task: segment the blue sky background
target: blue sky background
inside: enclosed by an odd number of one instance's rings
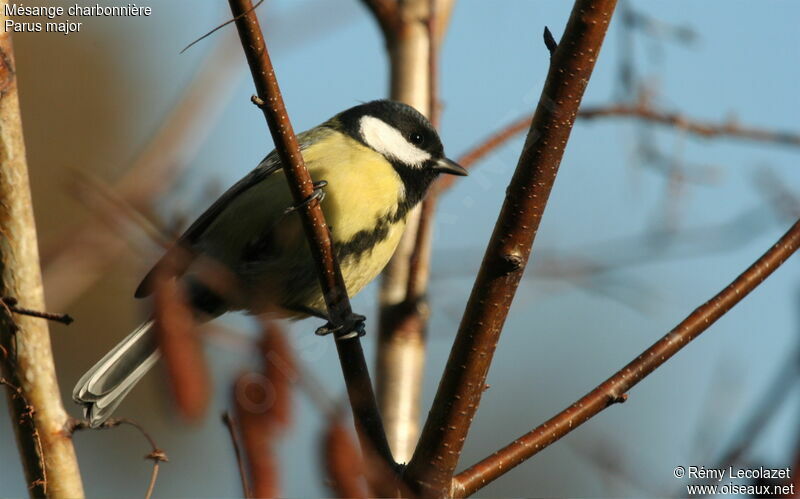
[[[489,384],[462,457],[463,466],[478,460],[553,415],[621,367],[734,278],[771,245],[793,222],[775,212],[755,184],[770,168],[784,187],[800,194],[799,149],[723,139],[706,141],[671,129],[652,128],[653,144],[699,182],[686,182],[670,209],[675,210],[680,241],[659,256],[645,234],[661,226],[667,192],[665,176],[636,158],[635,146],[643,125],[619,118],[576,124],[539,233],[531,266],[515,300],[489,376]],[[606,496],[677,495],[685,483],[671,476],[675,465],[711,465],[798,341],[798,264],[796,257],[688,348],[631,391],[628,403],[613,407],[482,492],[481,496]],[[82,217],[59,180],[68,166],[84,165],[110,181],[117,178],[174,104],[220,33],[179,55],[185,45],[228,17],[225,1],[150,1],[154,14],[146,19],[85,19],[82,31],[71,36],[28,34],[15,39],[37,214],[43,240],[52,240],[64,224],[63,209]],[[708,1],[698,2],[635,1],[628,5],[667,25],[689,26],[697,35],[693,44],[682,44],[638,33],[633,46],[637,75],[654,90],[653,105],[703,120],[722,121],[734,116],[743,124],[781,130],[798,130],[798,2]],[[558,40],[570,11],[570,2],[519,0],[496,1],[458,0],[443,48],[441,90],[444,107],[441,132],[447,153],[455,157],[498,127],[533,110],[546,75],[548,56],[540,35],[547,24]],[[376,25],[356,0],[272,0],[259,11],[295,130],[308,129],[353,104],[387,95],[386,57]],[[436,226],[432,299],[433,312],[423,408],[430,404],[469,290],[522,144],[521,136],[490,156],[443,198]],[[158,496],[233,496],[241,494],[228,436],[216,415],[227,406],[231,377],[256,360],[211,345],[208,350],[214,364],[215,400],[203,425],[188,428],[172,416],[163,396],[163,371],[150,376],[118,412],[143,422],[170,456],[155,488]],[[241,177],[273,147],[260,113],[248,101],[253,89],[242,58],[236,91],[187,173],[158,207],[167,220],[176,213],[197,214],[210,203],[209,186],[226,187]],[[56,355],[65,396],[82,371],[137,323],[146,311],[133,305],[132,290],[150,260],[130,258],[70,311],[79,320],[70,329],[54,328]],[[139,459],[148,447],[130,430],[77,435],[76,442],[87,491],[90,496],[139,496],[145,489],[150,466]],[[319,477],[317,449],[321,417],[302,395],[297,397],[294,427],[281,444],[283,492],[292,498],[326,494]],[[757,465],[789,466],[798,420],[798,391],[747,456]],[[299,354],[336,397],[344,390],[333,345],[309,334],[317,324],[310,320],[291,326]],[[586,106],[614,102],[619,98],[618,70],[621,59],[620,18],[615,17],[583,102]],[[619,268],[577,284],[543,277],[550,269],[544,256],[623,261]],[[0,495],[25,495],[8,419],[0,418]],[[356,309],[369,315],[375,310],[373,286],[355,298]],[[624,469],[637,483],[603,471],[596,454]],[[108,331],[100,310],[120,306]],[[714,239],[726,223],[736,227],[729,240]],[[645,261],[634,262],[627,252],[645,252]],[[373,334],[364,341],[372,363]],[[230,323],[252,327],[247,319],[233,317]]]

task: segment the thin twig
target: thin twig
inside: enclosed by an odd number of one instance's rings
[[[160,467],[159,463],[163,460],[161,455],[155,451],[147,455],[146,458],[153,460],[154,464],[152,470],[147,490],[145,495],[145,499],[151,499],[157,479]]]
[[[259,97],[265,104],[260,106],[268,124],[295,203],[299,206],[312,196],[314,189],[312,180],[306,168],[290,121],[283,100],[256,14],[252,9],[250,0],[229,0],[230,5],[250,68]],[[394,463],[381,421],[359,337],[336,341],[337,348],[354,415],[361,430],[360,437],[367,440],[387,462]],[[327,308],[329,321],[336,327],[352,322],[353,314],[341,272],[335,258],[329,230],[318,200],[306,204],[306,208],[299,212],[316,266]],[[342,337],[351,331],[342,331]]]
[[[549,73],[525,144],[477,277],[432,406],[413,457],[405,473],[406,480],[425,495],[445,496],[450,494],[452,477],[471,423],[478,407],[493,354],[515,293],[522,276],[584,92],[591,75],[617,0],[577,0],[564,32],[562,42],[552,58]]]
[[[111,418],[107,420],[99,426],[95,427],[91,426],[89,421],[72,418],[65,425],[64,432],[67,436],[71,436],[77,431],[88,429],[112,429],[124,425],[128,425],[137,429],[145,438],[151,446],[151,452],[144,456],[144,458],[153,461],[153,467],[144,499],[151,499],[159,471],[160,463],[169,461],[167,454],[158,446],[154,438],[136,421],[126,418]]]
[[[239,18],[237,17],[228,20],[221,24],[215,27],[203,35],[193,41],[183,48],[179,53],[182,54],[187,50],[199,42],[208,37],[219,30],[232,23],[236,21]],[[260,0],[250,8],[250,11],[254,10],[260,6],[265,0]],[[248,14],[246,12],[239,15],[239,17]]]
[[[68,325],[75,321],[69,314],[54,313],[32,310],[18,306],[16,298],[10,297],[2,297],[0,299],[10,312],[23,315],[40,318]]]
[[[225,411],[222,415],[222,420],[229,432],[234,449],[237,465],[239,472],[243,490],[244,497],[249,498],[253,497],[246,471],[241,450],[242,446],[238,427],[238,423],[230,411]]]
[[[719,138],[723,137],[738,138],[761,142],[766,142],[796,147],[800,146],[800,134],[786,131],[769,130],[750,126],[741,125],[733,120],[719,123],[690,119],[679,113],[659,110],[651,108],[645,102],[633,105],[627,104],[587,107],[580,111],[579,117],[586,120],[603,117],[629,117],[673,127],[686,132],[706,138]]]
[[[800,247],[800,220],[798,220],[776,244],[724,289],[694,311],[667,334],[631,362],[579,400],[541,425],[490,456],[457,475],[453,482],[453,495],[461,497],[470,495],[524,461],[535,455],[597,414],[622,399],[629,390],[698,336],[739,302],[761,283]]]
[[[735,121],[721,122],[704,121],[688,117],[676,112],[671,112],[654,108],[644,101],[636,104],[621,103],[586,107],[578,111],[578,119],[587,120],[602,118],[631,118],[650,123],[673,127],[685,132],[708,139],[719,138],[728,138],[748,140],[796,147],[800,145],[800,133],[767,129],[739,124]],[[525,116],[503,126],[461,156],[458,161],[463,167],[468,168],[530,127],[532,116]],[[441,189],[450,188],[456,177],[447,176],[438,183]]]

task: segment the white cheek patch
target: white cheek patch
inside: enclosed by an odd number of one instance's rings
[[[408,142],[398,130],[390,125],[379,119],[372,116],[363,116],[360,121],[360,132],[365,142],[376,151],[388,157],[393,158],[413,167],[421,167],[425,162],[431,158],[430,154]]]

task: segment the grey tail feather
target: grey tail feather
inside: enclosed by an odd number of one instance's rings
[[[73,390],[73,401],[84,406],[84,414],[92,427],[97,427],[107,420],[128,393],[149,370],[159,358],[160,353],[154,340],[152,331],[153,321],[149,320],[142,324],[108,353],[96,364],[82,376]]]

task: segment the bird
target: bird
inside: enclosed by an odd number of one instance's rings
[[[314,316],[328,321],[326,306],[305,234],[277,153],[273,150],[251,171],[212,203],[164,254],[136,289],[135,298],[151,296],[161,279],[174,279],[183,291],[197,321],[206,322],[232,310],[292,321]],[[320,125],[297,135],[301,153],[314,183],[314,198],[319,200],[330,231],[334,254],[339,262],[346,289],[353,297],[381,272],[397,248],[410,212],[423,198],[439,174],[467,175],[467,170],[446,157],[438,133],[425,116],[409,105],[389,100],[374,100],[346,109]],[[93,428],[106,421],[133,387],[160,358],[151,317],[133,331],[81,377],[73,391],[73,401],[83,406],[84,415]],[[355,315],[357,335],[363,334],[363,317]],[[333,331],[329,324],[316,330],[320,334]]]

